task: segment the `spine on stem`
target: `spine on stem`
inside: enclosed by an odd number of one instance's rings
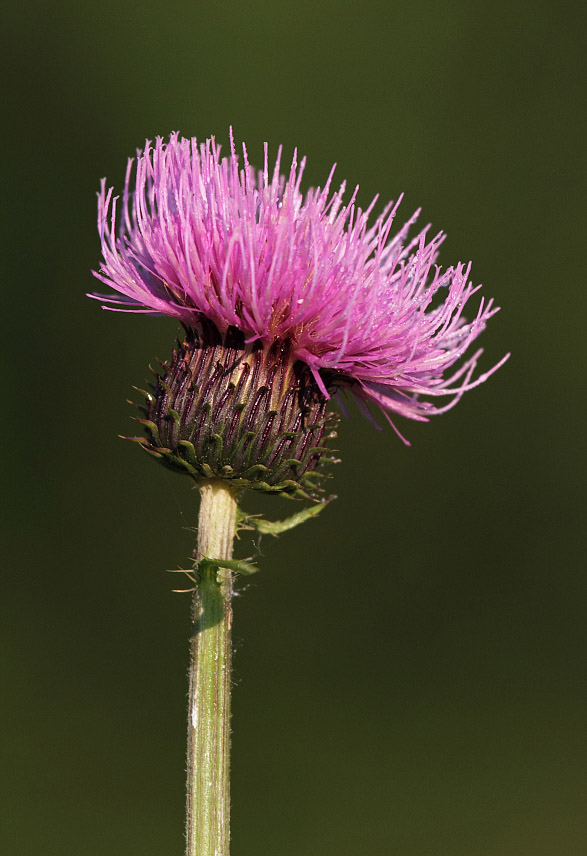
[[[231,572],[225,569],[203,566],[198,573],[193,604],[193,625],[190,648],[188,731],[186,856],[229,856],[230,822],[230,789],[229,785],[230,735],[232,584]],[[211,480],[202,484],[198,531],[197,560],[204,558],[231,559],[236,524],[237,492],[223,481]]]

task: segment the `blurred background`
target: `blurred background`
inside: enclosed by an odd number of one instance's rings
[[[426,425],[400,424],[413,446],[406,449],[389,428],[378,432],[356,413],[342,422],[333,488],[340,498],[316,522],[258,546],[261,574],[240,588],[235,607],[236,656],[233,731],[233,856],[546,856],[587,853],[586,605],[584,518],[584,266],[585,202],[583,20],[579,4],[446,2],[199,2],[25,2],[2,9],[3,151],[3,261],[4,512],[0,650],[2,681],[0,850],[12,856],[182,854],[188,597],[170,593],[175,580],[163,571],[184,565],[192,547],[198,502],[188,480],[166,472],[116,435],[131,432],[129,395],[148,378],[148,363],[169,355],[178,328],[171,320],[105,313],[83,294],[97,286],[89,271],[99,265],[95,194],[102,175],[120,188],[127,159],[146,139],[172,131],[227,142],[230,123],[260,164],[263,141],[307,154],[306,186],[323,182],[334,160],[338,178],[360,184],[360,203],[404,195],[403,220],[421,205],[424,220],[449,233],[440,255],[443,265],[473,259],[473,276],[503,309],[482,337],[485,369],[511,349],[511,362],[449,414]],[[291,503],[250,498],[246,508],[278,518],[292,512]],[[245,540],[236,549],[242,558],[256,549]]]

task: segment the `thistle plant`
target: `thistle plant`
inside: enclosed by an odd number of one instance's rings
[[[470,283],[470,263],[442,269],[436,261],[444,233],[432,234],[429,225],[411,238],[418,211],[397,232],[392,232],[400,200],[387,204],[370,225],[377,199],[364,211],[357,204],[357,188],[345,203],[345,184],[332,190],[334,167],[322,188],[300,191],[305,161],[294,156],[287,176],[281,175],[281,148],[271,169],[266,145],[262,171],[253,169],[244,144],[240,159],[231,133],[231,155],[223,158],[213,138],[202,143],[173,134],[166,143],[161,137],[129,160],[122,200],[102,182],[97,210],[103,260],[95,276],[116,293],[95,296],[106,309],[175,317],[184,331],[172,354],[142,396],[142,435],[130,438],[167,467],[190,476],[201,493],[197,544],[188,574],[193,593],[188,729],[186,856],[228,856],[232,590],[235,575],[254,572],[251,562],[233,558],[233,543],[238,523],[276,534],[315,516],[329,502],[324,487],[338,420],[333,402],[344,409],[344,396],[354,398],[364,412],[380,410],[399,435],[395,417],[424,421],[453,407],[467,391],[483,383],[508,357],[476,376],[481,350],[468,351],[498,308],[482,298],[467,321],[464,308],[480,287]],[[239,503],[248,489],[277,494],[307,503],[288,519],[274,522],[245,517]]]

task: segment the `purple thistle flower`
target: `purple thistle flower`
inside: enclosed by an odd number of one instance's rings
[[[301,193],[300,188],[305,162],[294,155],[288,178],[280,174],[281,147],[271,174],[266,144],[263,170],[258,172],[249,164],[245,145],[240,165],[231,133],[231,156],[223,159],[213,138],[202,144],[172,134],[167,144],[160,138],[137,154],[133,187],[133,159],[129,160],[121,207],[103,179],[99,200],[98,224],[104,260],[95,276],[120,294],[95,296],[109,309],[170,315],[192,329],[210,321],[224,337],[232,327],[242,332],[245,343],[260,343],[267,349],[277,342],[286,343],[293,359],[307,364],[321,393],[348,388],[360,404],[373,403],[386,413],[421,421],[452,408],[466,392],[484,382],[510,355],[474,379],[480,349],[461,359],[498,308],[482,297],[471,321],[463,317],[464,306],[480,288],[469,281],[471,263],[442,270],[436,263],[443,232],[430,237],[429,225],[413,238],[408,235],[419,211],[394,235],[390,235],[399,203],[389,203],[370,226],[368,221],[378,198],[364,211],[356,205],[357,187],[346,204],[342,203],[345,185],[331,192],[334,166],[324,186]],[[426,399],[449,398],[441,407]]]

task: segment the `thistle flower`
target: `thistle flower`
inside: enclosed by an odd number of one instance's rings
[[[232,595],[233,573],[253,573],[252,563],[232,559],[241,487],[313,498],[322,465],[331,458],[324,443],[333,436],[337,417],[326,409],[330,398],[347,392],[368,413],[372,404],[390,419],[397,415],[421,421],[452,407],[465,392],[484,382],[506,359],[474,378],[480,350],[464,356],[497,309],[482,299],[468,322],[462,312],[479,287],[469,281],[470,265],[459,264],[444,271],[435,263],[443,234],[430,235],[430,226],[411,239],[408,235],[419,213],[391,235],[399,203],[389,203],[369,226],[376,200],[364,211],[356,204],[357,190],[344,202],[345,185],[332,191],[333,168],[323,188],[300,192],[305,161],[294,156],[287,179],[280,172],[281,148],[270,174],[267,145],[262,172],[251,168],[244,145],[240,164],[231,134],[231,156],[223,159],[213,138],[200,145],[175,134],[166,143],[160,138],[128,163],[122,205],[102,181],[98,222],[104,260],[95,276],[118,293],[96,297],[110,310],[169,315],[183,324],[185,335],[144,396],[144,437],[131,438],[166,465],[187,473],[197,481],[201,493],[197,545],[188,577],[193,586],[188,732],[186,856],[229,856],[229,787]],[[249,518],[251,529],[278,534],[319,513],[324,504],[315,504],[283,521],[272,522]]]
[[[508,358],[474,378],[480,350],[463,356],[498,308],[482,298],[469,321],[462,315],[467,302],[480,289],[469,281],[471,263],[441,270],[436,261],[444,233],[431,234],[429,225],[413,237],[408,236],[419,211],[392,236],[399,201],[389,203],[369,226],[376,199],[363,211],[356,203],[358,187],[344,204],[345,183],[332,192],[334,166],[323,187],[300,192],[305,163],[294,154],[288,178],[280,173],[281,147],[271,173],[267,145],[262,172],[250,166],[245,146],[240,164],[231,133],[231,155],[223,159],[213,138],[202,144],[172,134],[167,143],[160,137],[129,161],[121,207],[103,180],[99,200],[98,224],[104,260],[95,276],[119,294],[95,295],[110,310],[170,315],[186,327],[186,339],[164,370],[164,378],[147,398],[146,423],[150,440],[139,439],[144,448],[199,477],[213,475],[257,482],[265,489],[282,489],[287,481],[299,487],[301,476],[315,469],[321,459],[320,442],[330,432],[324,404],[334,394],[348,392],[363,406],[373,404],[387,415],[423,421],[454,406],[466,391],[480,385]],[[284,434],[299,431],[301,423],[312,428],[290,455],[284,447]],[[293,387],[304,402],[287,417],[281,412],[284,398]],[[244,433],[263,425],[254,454],[244,455]],[[261,388],[270,386],[264,402],[250,408]],[[219,364],[224,382],[212,379]],[[254,479],[249,469],[261,466]],[[164,417],[171,428],[162,431]]]

